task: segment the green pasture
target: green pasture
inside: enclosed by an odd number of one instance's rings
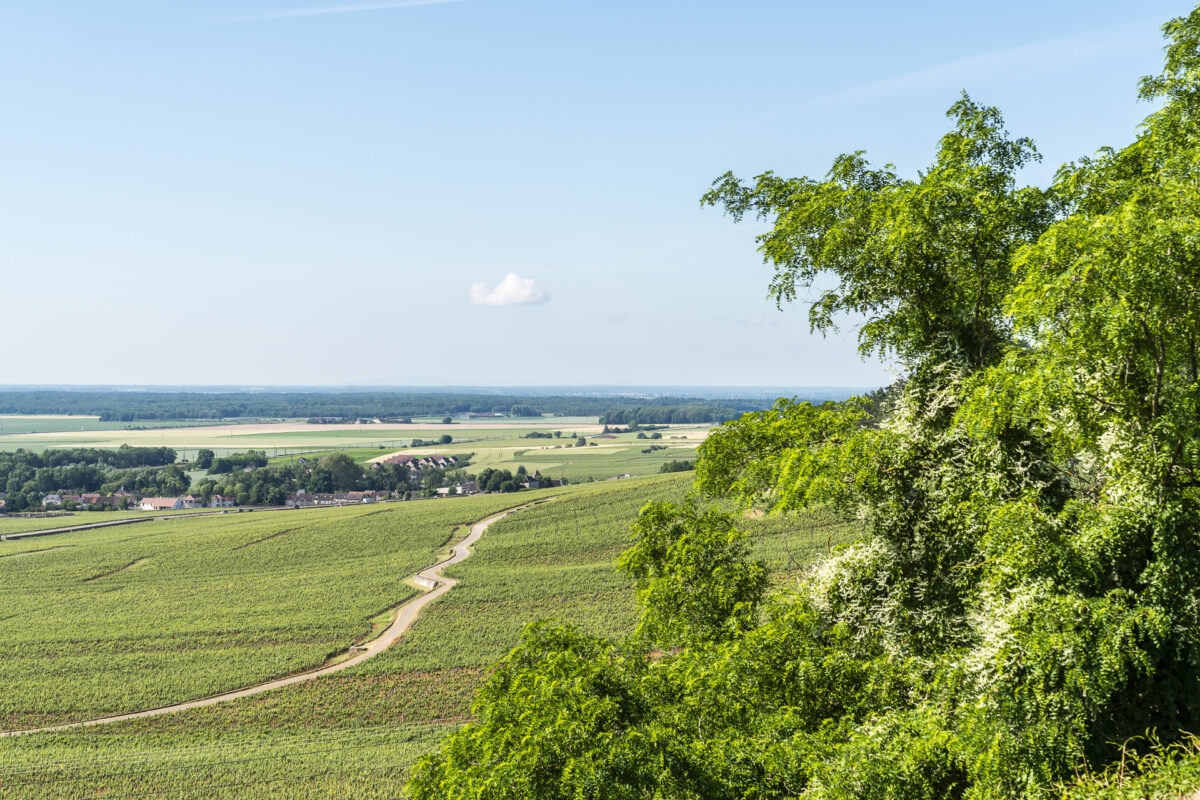
[[[0,437],[15,435],[41,434],[61,432],[86,432],[97,431],[101,432],[124,431],[136,428],[153,429],[167,429],[209,426],[215,424],[213,420],[141,420],[134,422],[112,421],[102,421],[96,416],[40,415],[0,415]]]
[[[471,558],[449,571],[461,584],[424,611],[410,634],[393,649],[349,671],[230,703],[146,720],[0,741],[0,797],[84,797],[261,798],[398,797],[408,767],[469,715],[471,700],[492,664],[515,643],[524,625],[538,618],[555,617],[599,634],[621,634],[635,622],[631,588],[611,563],[630,542],[629,526],[645,501],[680,498],[690,488],[690,473],[570,486],[536,493],[364,507],[325,512],[255,512],[261,527],[242,526],[251,520],[180,520],[166,537],[104,546],[110,564],[139,553],[155,541],[181,544],[180,560],[197,545],[212,544],[210,574],[240,587],[221,596],[203,595],[192,601],[194,570],[151,572],[149,564],[102,580],[146,581],[135,595],[170,614],[142,622],[125,613],[105,638],[90,634],[111,653],[115,642],[141,642],[140,652],[154,658],[155,631],[177,630],[194,613],[195,632],[178,639],[181,656],[212,646],[216,658],[199,658],[187,668],[227,672],[220,654],[272,646],[289,630],[293,648],[343,648],[373,614],[408,591],[373,574],[367,564],[383,544],[399,548],[393,573],[416,571],[413,563],[446,543],[452,525],[482,517],[495,508],[541,497],[558,498],[493,524]],[[785,577],[853,535],[829,515],[744,519],[754,552]],[[92,676],[94,687],[79,693],[77,671],[96,667],[103,657],[57,665],[66,687],[86,697],[114,693],[113,680],[148,681],[114,668]],[[289,529],[288,520],[310,513],[313,520],[299,539],[285,532],[236,553],[261,552],[245,571],[269,583],[264,591],[240,582],[233,546]],[[302,601],[290,603],[272,597],[306,582],[321,584],[331,602],[348,610],[336,621]],[[14,651],[41,648],[59,654],[69,637],[51,627],[36,627]],[[58,536],[29,541],[30,550],[64,542],[79,547],[83,533],[71,540]],[[193,687],[199,679],[176,669],[173,684]],[[248,614],[248,628],[228,624],[234,612]],[[11,562],[67,557],[56,552],[17,558]],[[360,580],[369,591],[361,594],[345,587]],[[297,580],[286,589],[280,584],[287,575]]]
[[[214,512],[220,510],[202,508],[159,511],[128,510],[124,511],[85,511],[67,512],[51,517],[0,516],[0,535],[4,535],[57,528],[106,522],[132,518],[149,518],[153,517]],[[133,530],[138,526],[117,526],[124,530]],[[231,513],[237,513],[236,509],[226,509]],[[156,524],[150,521],[144,524]]]
[[[674,446],[648,454],[640,452],[649,445],[640,443],[622,446],[606,445],[581,448],[565,447],[561,450],[517,449],[492,463],[483,463],[478,456],[471,462],[475,470],[489,465],[510,470],[521,464],[530,473],[536,471],[553,478],[565,478],[573,483],[594,479],[601,480],[623,475],[633,476],[658,474],[662,465],[669,461],[696,459],[696,449]]]
[[[0,662],[0,729],[29,727],[148,708],[217,693],[320,664],[369,630],[372,618],[415,593],[403,580],[430,562],[455,528],[515,502],[513,496],[492,495],[468,499],[200,517],[0,542],[0,637],[8,654]]]

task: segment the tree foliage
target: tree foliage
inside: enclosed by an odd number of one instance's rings
[[[457,735],[415,781],[419,797],[463,796],[471,764],[461,746],[488,726],[491,767],[522,763],[549,776],[545,796],[696,798],[1038,798],[1126,756],[1120,746],[1153,729],[1167,744],[1200,727],[1200,164],[1200,9],[1165,26],[1168,42],[1165,71],[1141,82],[1142,97],[1160,101],[1132,144],[1064,166],[1049,189],[1019,188],[1016,173],[1037,154],[1030,139],[1008,137],[999,112],[963,98],[949,110],[954,128],[943,138],[935,162],[912,181],[869,164],[861,152],[839,157],[823,181],[761,175],[749,186],[726,174],[703,199],[736,217],[754,213],[772,224],[759,247],[776,272],[769,292],[782,304],[826,274],[836,282],[809,308],[812,327],[826,332],[843,311],[862,315],[861,350],[898,356],[906,378],[890,397],[819,406],[788,400],[720,426],[699,450],[696,489],[778,514],[826,503],[864,524],[864,540],[834,555],[795,587],[761,600],[762,576],[739,549],[729,516],[695,507],[647,506],[621,564],[638,582],[639,633],[623,644],[590,642],[594,671],[622,665],[616,684],[584,684],[560,670],[584,640],[565,630],[558,650],[536,631],[479,699],[480,722]],[[582,728],[588,712],[616,695],[631,701],[597,728]],[[584,748],[587,767],[581,770],[557,737]],[[518,690],[548,680],[562,692]],[[637,764],[636,772],[605,771],[614,764]],[[534,751],[529,737],[556,745]]]

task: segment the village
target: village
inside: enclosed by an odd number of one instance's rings
[[[198,509],[224,509],[253,504],[241,504],[232,495],[212,494],[189,494],[182,496],[142,496],[123,487],[112,493],[70,493],[59,491],[47,493],[41,499],[41,513],[51,513],[75,511],[135,510],[158,512]],[[400,489],[392,491],[367,489],[359,491],[312,492],[300,489],[284,497],[283,508],[305,508],[367,504],[390,500],[420,499],[421,495]],[[448,470],[460,467],[460,459],[451,455],[417,455],[400,453],[371,464],[370,469],[377,470],[389,467],[406,469],[414,486],[419,485],[421,476],[429,470]],[[482,486],[469,474],[465,480],[427,490],[423,497],[471,496],[498,490],[495,486],[487,483]],[[539,472],[525,474],[522,469],[516,476],[506,473],[504,477],[512,479],[512,486],[500,490],[505,491],[563,486],[564,481],[545,477]],[[5,501],[0,494],[0,513],[4,512]],[[484,478],[489,478],[493,470],[486,470]],[[300,458],[298,463],[307,464],[306,459]]]

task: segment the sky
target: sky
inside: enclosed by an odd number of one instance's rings
[[[1089,0],[991,3],[817,0],[655,1],[411,0],[405,3],[322,0],[40,0],[0,5],[0,314],[0,384],[545,385],[877,386],[892,382],[896,366],[858,356],[853,318],[827,338],[809,333],[804,299],[778,310],[766,293],[771,271],[754,248],[760,222],[735,223],[698,199],[721,173],[821,177],[837,154],[859,149],[911,177],[929,163],[959,91],[1002,110],[1012,135],[1034,137],[1045,159],[1022,178],[1044,186],[1060,163],[1129,141],[1150,108],[1136,100],[1136,80],[1162,65],[1161,23],[1191,10],[1181,2]]]

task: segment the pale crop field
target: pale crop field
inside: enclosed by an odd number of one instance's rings
[[[43,430],[27,420],[13,420],[12,424],[31,424],[38,433],[15,433],[0,437],[0,449],[9,450],[20,448],[39,450],[48,448],[93,447],[115,448],[123,444],[152,447],[168,446],[183,451],[194,451],[201,448],[226,451],[241,451],[249,449],[312,449],[362,447],[379,443],[392,443],[399,448],[414,439],[436,439],[447,432],[457,439],[506,439],[533,430],[593,433],[600,430],[595,417],[552,418],[493,421],[481,420],[457,420],[448,426],[427,419],[409,424],[308,424],[302,421],[207,425],[185,422],[98,423],[112,428],[80,431],[78,425],[55,419],[56,430]],[[130,425],[152,424],[156,427],[141,430],[124,429]],[[85,418],[59,418],[64,421]]]
[[[68,415],[0,415],[0,437],[22,434],[43,434],[59,432],[74,433],[96,431],[119,431],[131,427],[152,425],[156,428],[171,428],[196,426],[208,424],[203,422],[188,420],[169,421],[159,420],[134,423],[115,421],[101,421],[98,416]]]

